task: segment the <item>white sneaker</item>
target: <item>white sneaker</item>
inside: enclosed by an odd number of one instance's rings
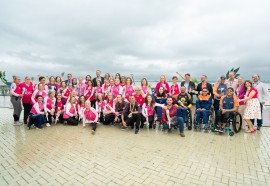
[[[48,123],[46,123],[46,126],[48,127],[52,126]]]
[[[13,125],[15,126],[19,126],[23,124],[22,123],[18,121],[17,121],[16,122],[15,121]]]

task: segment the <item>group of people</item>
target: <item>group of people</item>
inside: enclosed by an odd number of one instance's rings
[[[234,72],[230,72],[228,81],[224,76],[220,77],[218,82],[213,86],[207,82],[207,76],[202,74],[201,81],[197,86],[190,79],[190,74],[185,74],[182,82],[178,83],[178,76],[173,76],[171,85],[167,82],[166,78],[163,74],[153,91],[144,77],[139,84],[135,85],[133,76],[129,77],[121,76],[118,72],[114,77],[107,73],[102,78],[101,71],[97,69],[95,79],[88,75],[84,79],[81,77],[77,78],[73,78],[71,73],[67,75],[67,80],[62,80],[60,76],[54,77],[52,75],[47,83],[45,77],[39,76],[39,83],[34,84],[29,77],[26,77],[23,83],[18,76],[14,76],[14,81],[11,86],[10,93],[14,111],[13,115],[14,119],[14,125],[23,125],[19,120],[23,104],[24,110],[24,123],[30,129],[33,124],[38,130],[45,125],[49,127],[53,123],[66,123],[70,125],[77,125],[81,122],[84,128],[88,122],[92,125],[92,133],[94,134],[99,122],[107,125],[121,123],[121,129],[135,128],[135,134],[138,134],[139,130],[145,126],[151,128],[155,127],[156,120],[163,124],[163,129],[171,130],[172,128],[179,129],[180,136],[184,138],[184,127],[187,120],[187,112],[192,106],[193,100],[197,95],[196,108],[196,119],[198,125],[204,125],[205,130],[209,130],[208,117],[211,107],[213,107],[216,114],[216,120],[222,123],[216,130],[222,133],[228,113],[237,111],[242,114],[249,127],[248,133],[256,131],[254,127],[254,119],[257,119],[257,131],[262,125],[262,108],[268,97],[266,88],[256,73],[253,76],[254,83],[240,77],[236,80]]]

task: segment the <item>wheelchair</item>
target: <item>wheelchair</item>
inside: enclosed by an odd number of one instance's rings
[[[192,110],[189,108],[187,108],[186,111],[186,121],[183,121],[186,123],[186,127],[188,130],[192,130],[192,122],[193,124],[192,119]],[[181,108],[178,108],[177,111],[177,115],[178,117],[182,117],[182,113],[180,111]]]
[[[208,113],[208,125],[210,128],[214,128],[212,127],[214,119],[214,114],[213,114],[214,112],[211,108]],[[196,118],[197,118],[197,114],[195,109],[193,124],[194,128],[194,129],[199,130],[201,130],[200,124],[198,124],[198,122]]]
[[[242,127],[242,117],[240,113],[238,112],[231,112],[228,119],[227,119],[225,128],[224,129],[226,133],[228,130],[229,135],[232,136],[236,133],[240,132]],[[215,122],[212,126],[212,131],[216,132],[215,130],[218,126],[217,127],[217,123],[220,123],[220,121],[215,121]],[[233,130],[231,128],[232,126]]]

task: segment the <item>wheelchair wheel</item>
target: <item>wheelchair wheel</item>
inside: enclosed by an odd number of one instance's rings
[[[234,132],[237,133],[241,130],[242,126],[242,118],[241,114],[240,114],[237,112],[236,112],[233,118],[232,124],[233,126]]]
[[[189,109],[187,113],[187,121],[186,125],[189,131],[190,130],[192,129],[192,111]]]

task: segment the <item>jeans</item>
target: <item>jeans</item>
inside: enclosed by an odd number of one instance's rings
[[[179,126],[179,132],[182,133],[184,132],[184,121],[182,117],[177,117],[177,119],[175,123],[170,125],[173,126]],[[163,124],[163,129],[169,129],[169,125],[167,124]]]
[[[182,117],[185,124],[186,121],[187,111],[187,109],[186,108],[178,108],[177,111],[177,117]]]
[[[263,119],[257,119],[257,126],[260,127],[261,127],[263,123]],[[263,107],[262,103],[260,103],[261,111],[261,118],[263,118]],[[254,125],[255,120],[253,119],[251,119],[251,121],[253,124]]]
[[[28,103],[23,103],[24,111],[24,123],[26,123],[32,107],[32,104]]]
[[[38,128],[39,128],[45,123],[45,119],[44,115],[40,114],[34,114],[30,113],[30,117],[27,127],[31,127],[32,123],[33,124]]]
[[[210,111],[208,110],[196,110],[196,115],[197,125],[201,124],[201,120],[203,119],[203,125],[204,123],[207,127],[208,126],[208,122],[209,116]]]

